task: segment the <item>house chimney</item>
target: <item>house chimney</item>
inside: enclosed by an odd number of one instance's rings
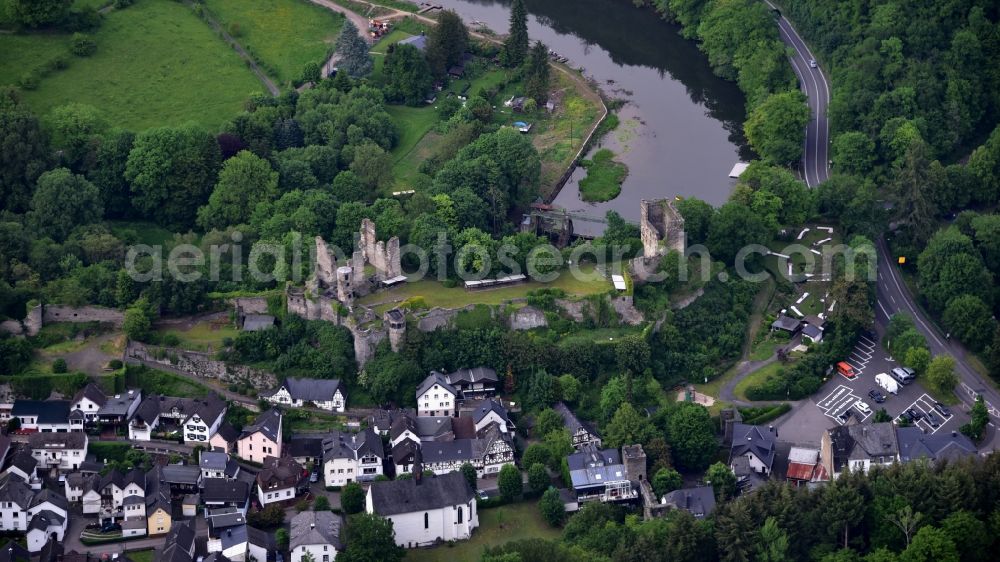
[[[415,484],[419,486],[422,482],[423,472],[422,457],[422,453],[420,445],[418,445],[414,454],[414,462],[412,472]]]

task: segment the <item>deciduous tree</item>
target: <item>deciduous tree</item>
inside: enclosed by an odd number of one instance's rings
[[[42,174],[39,178],[37,188],[32,198],[28,219],[35,231],[44,236],[49,236],[58,241],[64,241],[74,227],[95,222],[103,218],[103,206],[98,189],[82,176],[74,174],[65,168],[59,168]]]
[[[273,202],[278,196],[278,174],[267,161],[248,151],[243,151],[232,158],[225,161],[219,174],[219,179],[206,205],[198,210],[198,223],[206,230],[223,229],[231,225],[248,223],[257,204]]]

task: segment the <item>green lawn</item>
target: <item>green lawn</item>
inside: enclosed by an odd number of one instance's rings
[[[445,545],[427,549],[416,549],[407,551],[406,560],[410,562],[438,561],[449,560],[466,562],[479,560],[485,547],[500,545],[512,541],[537,538],[554,540],[560,536],[560,530],[549,526],[541,517],[536,502],[531,501],[478,511],[479,525],[470,540],[457,542],[453,546]]]
[[[129,389],[137,387],[147,394],[157,394],[175,397],[189,397],[194,398],[206,396],[209,392],[208,387],[201,385],[175,374],[149,368],[139,368],[129,367],[126,377],[126,383]]]
[[[429,156],[433,149],[433,140],[439,137],[435,135],[425,138],[439,120],[439,116],[433,106],[412,107],[399,105],[388,105],[387,109],[400,134],[397,144],[390,153],[393,160],[393,169],[396,185],[400,189],[409,189],[408,181],[417,173],[420,163]]]
[[[369,295],[358,300],[358,304],[387,303],[391,301],[400,301],[414,297],[422,297],[429,307],[459,308],[471,304],[480,304],[495,305],[512,299],[525,297],[528,292],[542,288],[559,288],[571,295],[584,296],[606,292],[613,287],[606,278],[586,279],[577,279],[564,269],[555,281],[548,283],[534,281],[495,289],[478,291],[467,291],[460,285],[453,288],[446,288],[436,280],[428,279],[405,283],[394,288]],[[593,268],[581,267],[584,273],[591,273]],[[389,308],[390,304],[384,304],[381,308]]]
[[[151,549],[146,550],[130,551],[129,550],[126,554],[128,558],[133,562],[154,562],[155,556],[155,550]]]
[[[235,338],[239,332],[230,322],[214,324],[210,322],[204,321],[196,324],[186,330],[172,329],[162,329],[157,331],[162,335],[174,335],[180,342],[177,347],[187,350],[210,352],[216,351],[223,347],[223,339],[228,338]]]
[[[206,7],[232,35],[234,26],[238,26],[238,32],[233,37],[249,52],[264,63],[265,69],[280,82],[287,82],[299,77],[305,64],[311,61],[322,63],[335,42],[343,25],[344,17],[333,11],[303,0],[204,0]]]
[[[55,33],[37,33],[33,34],[0,34],[0,50],[4,55],[0,57],[0,85],[15,85],[22,76],[33,69],[57,57],[62,57],[71,64],[80,60],[69,54],[69,35]]]
[[[372,53],[385,54],[390,46],[400,41],[413,36],[413,34],[397,29],[395,29],[380,39],[377,44],[374,45],[371,50]]]
[[[53,108],[71,102],[89,104],[99,109],[111,124],[135,130],[162,125],[176,125],[193,120],[213,129],[241,110],[243,102],[249,94],[262,91],[262,86],[237,55],[183,4],[169,0],[144,0],[126,9],[111,11],[93,37],[98,46],[96,54],[87,58],[69,56],[69,67],[43,78],[37,90],[24,92],[23,97],[38,115],[44,115]],[[9,83],[28,70],[40,64],[39,51],[52,52],[51,42],[68,40],[36,35],[28,37],[0,35],[0,52],[4,52],[0,82]]]
[[[601,149],[596,152],[591,160],[584,160],[580,163],[587,171],[586,177],[578,183],[582,199],[589,202],[600,202],[609,201],[616,198],[621,193],[621,186],[628,173],[627,166],[614,160],[615,155],[611,150]]]
[[[755,386],[763,382],[772,376],[777,374],[780,370],[788,368],[788,366],[779,362],[774,362],[750,374],[738,382],[733,390],[734,395],[741,400],[747,400],[745,393],[750,387]]]

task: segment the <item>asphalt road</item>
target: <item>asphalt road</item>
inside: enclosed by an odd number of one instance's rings
[[[816,60],[809,48],[786,18],[782,15],[778,20],[781,39],[796,53],[789,58],[795,73],[799,79],[801,89],[807,97],[812,117],[807,127],[802,166],[802,172],[808,187],[815,187],[829,178],[829,125],[827,115],[827,109],[830,99],[829,82],[820,67],[810,68],[809,60]],[[773,9],[778,7],[766,0],[766,4]]]
[[[963,403],[970,407],[977,394],[982,394],[995,424],[1000,417],[1000,394],[972,368],[965,358],[967,352],[958,342],[946,337],[915,302],[894,263],[890,261],[888,248],[883,238],[878,243],[878,270],[876,319],[879,326],[887,326],[889,317],[898,312],[906,312],[913,318],[916,327],[925,337],[932,355],[949,354],[956,359],[956,369],[960,382],[956,389],[956,393]]]

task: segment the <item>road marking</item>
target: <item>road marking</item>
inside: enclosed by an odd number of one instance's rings
[[[886,317],[887,319],[891,318],[891,314],[888,312],[884,306],[881,301],[877,301],[878,304],[880,308]]]
[[[902,409],[900,413],[895,419],[902,420],[902,413],[909,409],[913,409],[922,413],[923,417],[912,424],[919,428],[926,433],[933,434],[945,427],[954,417],[954,412],[951,416],[946,417],[934,408],[935,400],[925,393],[915,399],[909,406]],[[934,427],[927,421],[928,413],[933,413],[940,421],[938,428]]]

